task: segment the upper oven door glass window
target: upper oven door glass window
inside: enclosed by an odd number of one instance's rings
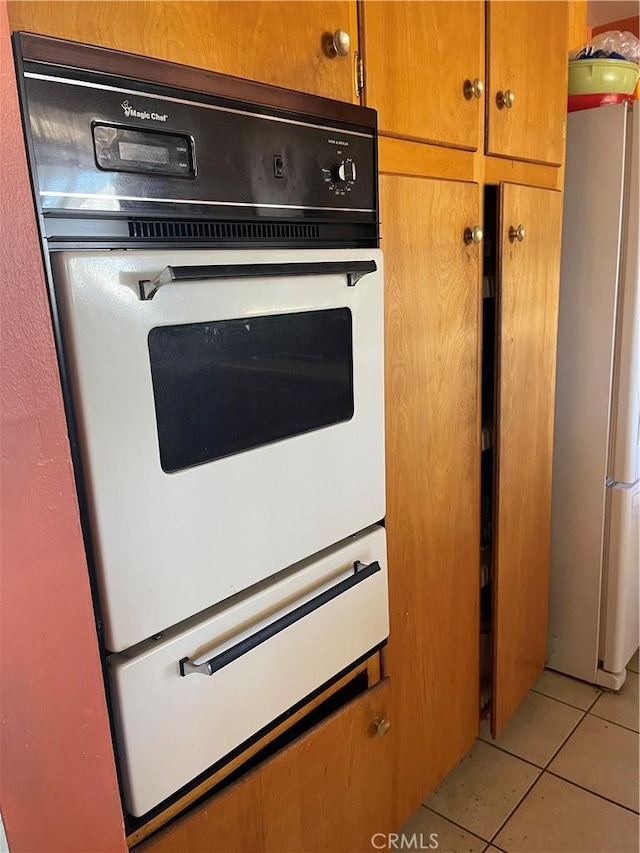
[[[149,332],[148,341],[161,465],[164,471],[170,473],[352,419],[354,412],[354,397],[351,310],[339,308],[188,324],[155,327]]]

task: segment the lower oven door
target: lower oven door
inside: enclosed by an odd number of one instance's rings
[[[384,518],[382,257],[379,250],[305,250],[161,250],[61,252],[53,256],[54,276],[82,448],[107,649],[119,652]]]
[[[272,580],[134,649],[108,657],[109,679],[113,696],[120,768],[127,808],[134,816],[141,816],[258,733],[297,703],[386,640],[388,629],[386,545],[384,528],[375,526],[287,570]]]

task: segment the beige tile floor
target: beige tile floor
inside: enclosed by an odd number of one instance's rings
[[[474,746],[399,832],[407,836],[422,836],[425,849],[432,842],[431,835],[436,834],[440,853],[639,853],[639,736],[638,656],[636,652],[623,689],[616,695],[550,671],[545,670],[499,738],[493,741],[485,723]]]

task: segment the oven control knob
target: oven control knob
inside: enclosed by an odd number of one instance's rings
[[[337,181],[344,183],[353,183],[356,179],[356,163],[350,158],[349,158],[342,161],[338,166],[336,176]]]

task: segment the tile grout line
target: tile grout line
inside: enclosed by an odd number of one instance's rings
[[[640,734],[638,730],[617,722],[611,720],[600,716],[597,714],[591,712],[587,712],[587,716],[593,717],[602,721],[619,727],[628,731],[632,732],[636,734]]]
[[[595,705],[598,700],[604,695],[604,690],[602,689],[601,688],[599,694],[595,697],[586,710],[586,713],[589,713]]]
[[[508,822],[532,791],[539,781],[543,776],[545,771],[536,766],[536,769],[540,770],[539,774],[517,803],[514,808],[510,811],[508,815],[498,828],[491,838],[490,844],[493,844],[494,839],[496,838]]]
[[[526,764],[541,772],[546,768],[536,764],[532,761],[507,750],[506,748],[499,746],[493,742],[481,740],[484,744],[492,747],[497,750]]]
[[[586,713],[590,710],[598,699],[603,695],[603,691],[599,688],[596,688],[600,691],[590,703],[586,709],[577,706],[566,701],[542,692],[540,690],[536,690],[534,686],[529,689],[538,695],[551,699],[562,704],[580,711]]]
[[[568,702],[542,692],[532,687],[530,691],[580,712],[580,716],[573,726],[554,751],[543,767],[498,745],[493,740],[485,741],[478,736],[476,740],[494,748],[501,752],[519,760],[531,767],[535,768],[538,774],[529,787],[525,791],[488,841],[478,835],[472,830],[455,821],[424,802],[420,803],[423,808],[436,814],[463,831],[486,843],[483,853],[487,851],[489,847],[494,846],[502,853],[506,853],[493,842],[546,773],[562,781],[597,797],[637,816],[638,812],[559,775],[549,770],[550,765],[588,715],[613,725],[638,734],[636,730],[599,716],[591,711],[605,691],[596,687],[597,693],[586,708],[580,708]]]
[[[543,766],[539,765],[532,761],[514,752],[511,752],[505,748],[496,744],[494,740],[488,741],[478,737],[478,739],[502,752],[518,759],[542,771],[548,769],[551,763],[585,719],[587,716],[591,716],[613,725],[634,733],[638,735],[638,731],[598,716],[590,712],[590,710],[600,697],[601,694],[593,700],[588,709],[581,709],[560,700],[554,700],[574,709],[581,713],[580,717],[554,751],[551,756]],[[553,700],[555,697],[550,697],[537,691],[532,691]]]
[[[587,715],[587,711],[582,711],[573,706],[569,706],[581,712],[582,716],[577,721],[545,764],[541,766],[530,760],[525,758],[518,754],[510,751],[503,747],[498,745],[493,741],[487,741],[477,738],[482,742],[533,767],[542,772],[546,769],[556,756],[559,751],[566,743],[571,736]]]
[[[628,808],[582,786],[575,783],[548,770],[544,769],[539,775],[517,804],[513,810],[500,826],[489,843],[489,846],[495,846],[497,849],[502,850],[495,842],[495,840],[514,814],[517,809],[521,806],[545,774],[552,776],[566,783],[584,791],[596,797],[637,816],[638,812]]]
[[[624,805],[586,787],[567,778],[560,775],[556,772],[549,770],[543,771],[554,777],[586,792],[598,798],[627,811],[637,816],[640,813],[634,809]]]
[[[423,801],[421,807],[441,817],[459,829],[485,843],[486,845],[491,846],[491,841],[483,838],[473,831],[451,819],[450,817],[442,814],[431,806],[427,806]]]
[[[582,715],[554,753],[547,764],[543,767],[506,750],[492,742],[483,741],[478,737],[476,740],[526,764],[538,771],[538,774],[527,789],[508,814],[491,838],[487,842],[488,847],[493,845],[493,840],[512,816],[532,790],[544,773],[548,765],[580,724],[586,716],[588,712],[573,708],[580,711]],[[451,817],[440,812],[432,806],[428,806],[422,801],[421,806],[437,814],[465,832],[470,834],[482,841],[486,840],[468,827],[451,819]]]
[[[489,745],[538,769],[540,773],[500,826],[490,841],[490,846],[495,846],[494,841],[499,834],[533,790],[539,781],[546,773],[612,804],[624,809],[632,814],[639,814],[636,811],[573,782],[547,769],[561,750],[588,716],[592,716],[615,725],[619,725],[589,712],[603,694],[601,690],[586,709],[581,709],[532,689],[536,693],[564,704],[581,712],[581,716],[553,753],[543,768],[514,753],[509,752],[493,743]],[[631,728],[626,730],[633,731]]]
[[[564,738],[548,760],[543,769],[547,770],[550,765],[578,728],[586,718],[588,714],[588,711],[584,711],[580,719],[576,723],[565,738]]]
[[[568,705],[581,712],[581,715],[568,733],[553,752],[551,756],[543,767],[541,767],[517,754],[510,752],[494,743],[488,744],[501,751],[524,762],[540,771],[539,775],[531,786],[526,792],[509,814],[492,838],[490,844],[492,844],[494,840],[526,798],[530,794],[534,787],[545,772],[571,784],[575,784],[570,780],[560,776],[548,769],[550,765],[558,754],[583,722],[589,714],[589,710],[578,709]],[[625,808],[632,813],[637,814],[634,810],[613,801],[605,797],[600,798],[619,806]],[[582,789],[596,796],[600,796],[599,794],[586,788]],[[600,697],[601,694],[594,699],[589,708],[591,708]],[[577,785],[575,786],[580,788],[583,786]],[[538,694],[542,696],[547,694]],[[545,697],[552,699],[554,697]],[[567,705],[569,703],[561,703]]]
[[[494,835],[492,836],[491,843],[495,839],[518,809],[529,795],[537,783],[542,778],[548,767],[558,753],[583,721],[587,715],[588,711],[580,709],[574,709],[581,711],[581,715],[569,732],[553,753],[545,765],[541,768],[531,762],[526,762],[540,771],[533,783],[528,789],[523,796],[509,813]],[[525,761],[527,760],[514,755],[511,753],[506,753]],[[596,697],[596,701],[600,697]],[[542,695],[546,694],[538,694]],[[554,697],[546,697],[550,698]]]

